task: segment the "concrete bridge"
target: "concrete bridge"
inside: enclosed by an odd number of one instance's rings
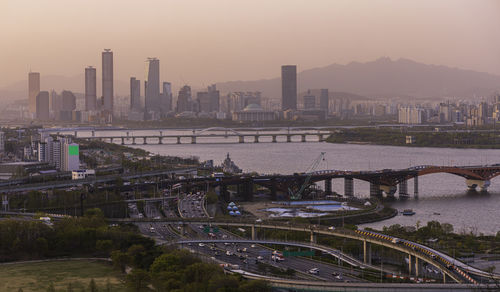
[[[103,141],[113,143],[118,141],[121,145],[154,144],[196,144],[208,138],[218,138],[222,141],[232,137],[235,143],[255,143],[268,142],[273,143],[284,142],[288,143],[295,142],[323,142],[332,132],[323,130],[300,132],[289,131],[285,132],[262,131],[246,132],[239,132],[233,129],[217,128],[210,128],[199,131],[193,130],[192,134],[169,134],[165,135],[161,130],[158,134],[142,135],[132,135],[127,131],[125,135],[119,135],[95,136],[95,132],[92,130],[92,136],[82,136],[78,137],[78,132],[74,131],[74,136],[82,139]],[[218,133],[207,133],[212,130]],[[263,140],[264,137],[268,139]],[[225,133],[220,133],[222,131]]]

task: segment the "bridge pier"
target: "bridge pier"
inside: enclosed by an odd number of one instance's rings
[[[318,142],[323,142],[324,141],[323,136],[322,134],[318,134]]]
[[[482,192],[486,192],[488,187],[490,186],[490,182],[491,181],[487,180],[468,179],[467,178],[466,183],[467,185],[469,190],[472,191],[476,190],[477,187],[479,187]]]
[[[93,129],[92,131],[91,134],[92,132],[92,137],[95,137],[95,131]]]
[[[278,136],[274,135],[272,137],[272,143],[276,143],[277,141],[277,137]]]
[[[418,277],[419,277],[419,260],[416,256],[415,258],[415,276]]]
[[[244,143],[244,136],[241,136],[240,134],[239,139],[239,143]]]
[[[254,143],[259,143],[259,137],[260,136],[256,135],[254,137]]]
[[[124,145],[125,143],[125,139],[123,136],[121,139],[121,145]]]
[[[75,139],[77,137],[77,133],[78,133],[75,129],[74,134]]]
[[[181,138],[179,135],[177,138],[177,144],[181,144]]]
[[[365,264],[370,264],[372,263],[371,248],[371,244],[365,240],[363,240],[363,260]]]
[[[132,145],[136,145],[135,137],[133,137],[132,140]]]
[[[311,230],[310,237],[310,241],[312,244],[316,244],[317,242],[317,234],[313,232],[315,231]]]
[[[291,142],[292,142],[291,138],[292,136],[291,135],[287,135],[287,139],[286,142],[290,143]]]
[[[404,180],[400,182],[398,190],[399,192],[399,196],[407,197],[408,195],[408,184],[407,180]]]
[[[410,254],[408,254],[408,270],[410,277],[412,273],[412,255]]]
[[[414,179],[414,198],[418,198],[419,191],[418,188],[418,176],[415,176]]]
[[[225,202],[229,202],[230,200],[230,195],[228,191],[227,190],[227,186],[225,185],[220,185],[220,195]]]
[[[145,137],[143,137],[143,144],[146,145],[147,145],[147,138]]]
[[[160,134],[159,141],[158,143],[160,144],[163,144],[162,139],[163,141],[163,138]]]
[[[255,225],[252,225],[251,230],[251,238],[252,240],[256,240],[256,232]]]
[[[370,183],[370,197],[382,197],[382,191],[380,187],[381,186],[375,183],[371,182]]]
[[[327,179],[323,182],[325,182],[325,195],[331,195],[332,193],[332,179]]]
[[[192,136],[191,139],[191,144],[196,144],[196,136]]]
[[[344,178],[344,196],[348,196],[350,197],[354,196],[354,189],[353,178]]]
[[[113,143],[114,139],[114,138],[111,137],[110,139],[110,143]]]
[[[301,135],[301,142],[306,142],[306,135]]]
[[[276,190],[277,188],[275,179],[273,177],[271,186],[270,190],[271,194],[271,198],[272,200],[276,200],[277,198],[277,190]]]

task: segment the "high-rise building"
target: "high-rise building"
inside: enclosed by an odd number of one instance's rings
[[[192,105],[191,90],[190,86],[186,85],[180,89],[178,96],[177,103],[177,107],[176,112],[181,113],[187,111],[191,111],[193,110]]]
[[[79,145],[75,143],[72,143],[66,140],[67,141],[63,141],[62,145],[61,168],[62,171],[69,171],[78,170],[80,167],[79,154]]]
[[[141,107],[140,92],[140,80],[138,80],[134,77],[130,77],[130,110],[135,111],[139,111]]]
[[[28,82],[29,104],[28,109],[29,107],[29,112],[35,114],[36,112],[36,97],[40,91],[40,73],[36,72],[29,72],[28,78]]]
[[[320,98],[320,102],[319,100],[320,105],[320,109],[326,111],[327,115],[329,112],[329,90],[327,89],[321,89]]]
[[[211,86],[208,86],[208,91],[210,103],[210,112],[218,112],[220,108],[220,94],[218,90],[216,88],[216,84],[212,84]]]
[[[90,66],[86,68],[85,69],[85,110],[88,111],[93,111],[97,110],[97,103],[96,80],[96,70],[94,67]]]
[[[159,112],[160,110],[159,106],[160,92],[159,93],[160,87],[159,64],[159,60],[156,58],[149,58],[146,62],[145,90],[145,109],[146,113],[153,112]]]
[[[61,95],[57,94],[58,93],[54,90],[52,90],[50,94],[50,110],[54,113],[52,114],[57,115],[62,109],[62,99]]]
[[[282,110],[286,110],[290,109],[295,110],[297,109],[297,74],[295,65],[285,65],[281,67],[282,92]]]
[[[102,53],[102,96],[103,100],[102,102],[103,106],[103,110],[108,110],[111,114],[113,110],[113,100],[114,96],[113,83],[113,52],[109,49],[105,49]]]
[[[308,94],[303,97],[303,101],[304,109],[315,109],[316,107],[316,96],[310,93],[310,91],[309,90]]]
[[[50,116],[49,111],[49,95],[48,91],[40,91],[38,95],[36,97],[36,118],[39,120],[49,120]]]
[[[65,90],[63,91],[62,92],[62,111],[72,111],[76,109],[76,98],[74,94],[71,91]]]
[[[165,114],[172,110],[172,96],[173,98],[171,84],[170,82],[163,82],[163,90],[161,95],[160,96],[160,109],[163,114]]]

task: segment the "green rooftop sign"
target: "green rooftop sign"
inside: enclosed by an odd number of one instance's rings
[[[68,151],[70,156],[75,156],[79,155],[79,146],[77,145],[69,145]]]

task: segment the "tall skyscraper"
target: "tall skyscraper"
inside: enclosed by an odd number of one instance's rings
[[[208,91],[210,102],[210,111],[213,112],[218,112],[220,107],[220,94],[218,90],[216,88],[216,84],[212,84],[211,86],[208,86]]]
[[[112,114],[113,108],[113,100],[114,96],[113,83],[113,52],[109,49],[105,49],[102,53],[102,89],[103,105],[103,109],[111,112]]]
[[[130,110],[135,111],[139,111],[141,107],[140,92],[140,80],[138,80],[134,77],[130,77]]]
[[[286,110],[290,109],[295,110],[297,109],[297,74],[295,65],[285,65],[281,67],[282,91],[282,110]]]
[[[49,92],[47,91],[40,91],[36,97],[36,119],[41,120],[49,120],[50,117],[49,112]]]
[[[172,94],[171,83],[169,82],[163,82],[163,90],[161,95],[160,96],[160,108],[162,113],[165,114],[170,111],[172,110]]]
[[[191,111],[193,110],[192,105],[191,90],[190,86],[186,85],[180,89],[178,96],[177,103],[177,107],[176,112],[181,113],[185,111]]]
[[[326,111],[327,116],[329,112],[329,90],[327,89],[321,89],[320,100],[320,109]]]
[[[36,72],[29,72],[28,78],[28,82],[29,90],[28,88],[29,96],[29,104],[28,109],[29,107],[29,112],[35,114],[36,112],[36,98],[38,94],[40,91],[40,73]]]
[[[62,92],[62,110],[65,111],[72,111],[76,109],[76,98],[74,94],[70,91],[65,90],[63,91]]]
[[[145,110],[147,113],[152,111],[155,112],[159,112],[160,110],[159,97],[160,99],[160,87],[159,64],[159,60],[156,58],[149,58],[146,62],[145,90]]]
[[[97,110],[97,103],[96,80],[96,70],[94,67],[90,66],[86,68],[85,69],[85,110],[88,111],[93,111]]]

